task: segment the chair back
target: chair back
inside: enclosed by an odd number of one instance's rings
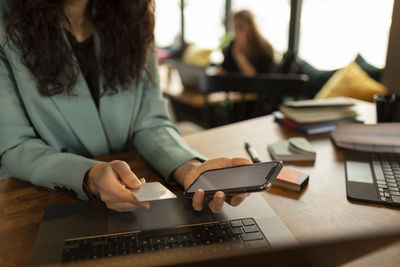
[[[277,73],[263,74],[251,77],[239,74],[209,75],[205,73],[199,77],[199,89],[205,96],[205,103],[207,107],[208,94],[218,92],[226,92],[226,102],[227,109],[232,108],[232,103],[230,103],[229,93],[232,92],[240,93],[242,95],[240,103],[234,103],[237,109],[235,114],[230,110],[230,122],[232,122],[253,117],[267,114],[277,109],[282,102],[285,96],[291,96],[296,98],[303,93],[303,85],[308,80],[308,76],[303,74],[289,74]],[[251,111],[249,108],[249,94],[252,94]]]

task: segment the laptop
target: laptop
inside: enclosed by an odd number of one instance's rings
[[[258,249],[297,243],[294,237],[263,198],[261,193],[252,193],[239,207],[232,207],[226,204],[222,212],[214,215],[207,207],[199,213],[192,208],[191,200],[186,198],[183,194],[178,192],[176,199],[171,199],[151,202],[150,210],[140,209],[133,212],[120,213],[107,209],[102,202],[80,202],[54,205],[47,208],[41,222],[35,241],[30,260],[29,265],[56,265],[61,263],[72,264],[85,264],[89,259],[100,262],[108,258],[112,261],[118,258],[117,256],[123,254],[135,259],[136,264],[140,263],[139,258],[143,258],[145,265],[151,265],[146,255],[156,250],[165,252],[163,256],[182,255],[182,253],[171,253],[171,249],[177,250],[182,249],[204,252],[199,245],[214,249],[222,244],[224,251],[230,255],[235,251],[244,251],[248,249]],[[196,260],[196,255],[204,260],[204,255],[197,254],[189,257]],[[101,254],[94,250],[94,246],[103,249]],[[166,264],[168,262],[165,258],[161,263]],[[220,250],[217,255],[225,255]],[[184,248],[180,247],[182,243],[186,244]],[[158,257],[150,257],[153,261]],[[157,260],[153,265],[160,264]]]
[[[384,205],[389,206],[400,207],[400,154],[389,153],[363,152],[347,150],[344,154],[345,161],[347,198],[351,200]]]
[[[201,75],[205,72],[206,67],[186,63],[181,60],[177,60],[169,59],[164,62],[172,66],[177,69],[178,72],[183,86],[185,90],[198,91],[199,91],[199,79]]]
[[[234,208],[226,206],[224,212],[218,215],[212,215],[208,209],[198,213],[192,209],[189,201],[180,195],[177,200],[167,200],[153,203],[150,211],[139,210],[131,213],[119,213],[108,210],[100,203],[81,202],[49,206],[46,210],[36,238],[29,265],[52,266],[59,265],[68,266],[215,266],[268,264],[268,266],[336,266],[350,261],[375,250],[400,240],[400,228],[386,228],[377,232],[370,231],[352,235],[347,234],[328,239],[303,242],[299,245],[291,234],[267,204],[259,193],[253,193],[241,206]],[[239,247],[244,242],[221,243],[180,248],[176,246],[167,250],[151,251],[123,255],[107,256],[96,259],[82,259],[78,261],[72,261],[62,262],[63,251],[75,241],[84,246],[90,236],[96,242],[102,241],[106,237],[114,241],[115,235],[119,237],[119,242],[123,241],[124,237],[130,237],[134,234],[145,234],[163,231],[166,226],[169,231],[179,231],[184,227],[194,227],[211,228],[217,222],[218,226],[226,224],[228,218],[230,224],[240,221],[243,229],[249,221],[253,220],[251,227],[257,226],[269,245],[264,247],[247,248]],[[138,229],[148,229],[141,231],[137,233]],[[142,244],[147,240],[141,239]]]

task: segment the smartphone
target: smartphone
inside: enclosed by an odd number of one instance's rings
[[[272,162],[264,162],[248,165],[231,167],[211,170],[208,170],[200,174],[200,175],[189,187],[185,192],[188,197],[192,197],[197,190],[200,189],[204,190],[205,195],[212,195],[218,191],[221,191],[228,195],[249,192],[263,191],[269,189],[282,168],[283,166],[282,161],[276,161]]]

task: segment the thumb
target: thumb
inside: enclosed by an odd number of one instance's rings
[[[132,189],[140,187],[142,183],[139,179],[131,170],[129,166],[126,162],[122,161],[111,161],[110,164],[112,168],[119,177],[124,185],[127,187]]]
[[[236,166],[249,165],[253,163],[248,159],[246,158],[232,158],[232,166]]]

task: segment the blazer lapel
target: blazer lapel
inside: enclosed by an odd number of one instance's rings
[[[69,95],[65,93],[52,96],[52,100],[59,109],[65,119],[76,134],[77,137],[86,148],[92,156],[97,156],[107,154],[110,152],[107,144],[107,140],[97,110],[86,83],[81,74],[80,74],[77,82],[74,88],[73,94]]]
[[[81,72],[79,72],[76,83],[70,95],[63,93],[52,96],[52,100],[59,109],[65,119],[76,134],[77,137],[87,149],[92,156],[97,156],[107,154],[109,153],[109,148],[107,138],[105,134],[99,114],[91,95],[87,84]],[[68,39],[64,31],[64,39],[68,42]],[[77,60],[74,56],[74,60],[77,61]]]
[[[108,144],[110,148],[110,152],[115,152],[120,151],[125,148],[129,139],[131,125],[131,121],[134,113],[133,111],[136,92],[134,86],[135,82],[133,82],[129,90],[124,89],[118,85],[117,87],[118,93],[104,93],[105,89],[103,86],[103,76],[99,75],[100,100],[99,111],[104,131],[106,133]],[[94,38],[97,58],[100,58],[100,52],[99,47],[100,39],[95,31]]]

